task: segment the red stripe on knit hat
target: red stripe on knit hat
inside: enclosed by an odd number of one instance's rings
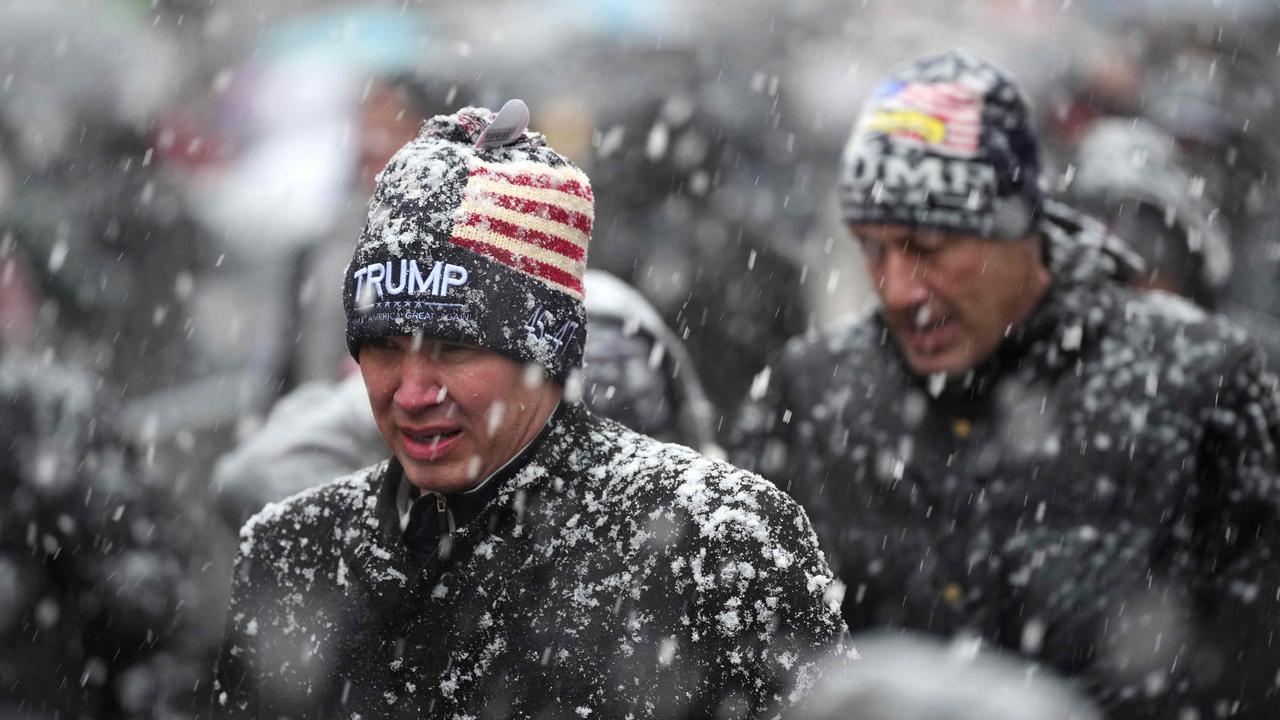
[[[592,219],[584,214],[556,205],[498,193],[497,191],[490,190],[485,193],[491,195],[493,204],[506,209],[521,213],[545,218],[576,229],[585,234],[589,235],[592,228]]]
[[[456,221],[457,224],[489,230],[508,238],[530,244],[576,261],[582,261],[586,255],[585,248],[569,240],[518,225],[495,217],[472,213]]]
[[[519,271],[537,278],[551,284],[560,286],[580,298],[583,294],[583,286],[580,278],[559,268],[494,246],[484,242],[461,237],[454,235],[450,242],[488,257]]]
[[[593,200],[593,194],[591,188],[573,179],[545,172],[535,173],[519,173],[515,174],[497,170],[493,168],[476,165],[469,169],[469,175],[484,175],[493,177],[512,184],[554,190],[577,196],[585,200]]]

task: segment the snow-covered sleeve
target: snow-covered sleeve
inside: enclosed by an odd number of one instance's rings
[[[350,648],[362,642],[361,628],[373,629],[378,625],[369,621],[369,595],[356,589],[343,553],[363,537],[355,528],[368,518],[362,513],[376,502],[368,472],[358,473],[267,506],[243,527],[232,582],[232,590],[212,696],[215,718],[316,717],[321,708],[332,707],[345,688],[335,682],[350,655]]]
[[[272,718],[306,716],[313,711],[325,679],[315,672],[311,655],[318,653],[318,637],[304,637],[300,629],[311,624],[299,622],[305,612],[312,624],[323,601],[314,589],[298,583],[299,577],[317,577],[325,572],[316,560],[314,537],[332,536],[332,529],[320,528],[310,538],[300,532],[303,525],[316,515],[294,500],[269,505],[241,529],[239,550],[233,573],[231,597],[213,687],[212,705],[214,718]]]
[[[845,656],[845,626],[838,609],[842,593],[827,564],[803,510],[789,497],[754,477],[699,521],[698,547],[685,566],[676,567],[678,581],[693,583],[688,618],[704,675],[703,696],[723,711],[726,703],[742,703],[739,713],[752,717],[770,717],[801,702],[827,666]]]
[[[256,655],[257,643],[254,638],[258,631],[257,607],[261,604],[257,598],[263,582],[260,541],[259,537],[260,525],[251,520],[240,531],[240,548],[235,561],[230,602],[226,618],[224,637],[217,664],[213,687],[212,710],[214,718],[254,718],[262,716],[257,680]]]

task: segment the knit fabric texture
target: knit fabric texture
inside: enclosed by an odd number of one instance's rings
[[[899,224],[934,228],[948,232],[1014,239],[1024,236],[1035,224],[1042,200],[1039,184],[1040,162],[1027,104],[1012,80],[997,67],[958,50],[916,61],[890,74],[875,89],[850,137],[841,162],[839,193],[842,216],[847,223]]]
[[[580,366],[586,330],[583,281],[594,214],[591,183],[585,174],[547,144],[542,134],[524,130],[499,146],[477,146],[477,140],[497,115],[488,109],[469,107],[427,121],[418,137],[399,150],[379,176],[366,223],[346,273],[344,285],[348,349],[358,361],[361,344],[368,338],[419,333],[426,338],[466,343],[496,351],[522,362],[537,363],[562,382],[570,369]]]

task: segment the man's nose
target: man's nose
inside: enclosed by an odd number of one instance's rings
[[[408,352],[403,360],[400,381],[393,399],[396,405],[408,412],[420,411],[443,403],[447,395],[446,385],[439,364],[424,352]]]
[[[878,292],[885,308],[889,310],[908,310],[929,300],[929,289],[925,281],[925,269],[918,254],[894,248],[886,248],[877,268],[876,279],[878,283]]]

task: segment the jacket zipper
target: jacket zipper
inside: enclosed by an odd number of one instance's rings
[[[435,494],[437,512],[443,517],[444,528],[451,537],[456,532],[456,524],[452,512],[449,508],[444,494]]]

